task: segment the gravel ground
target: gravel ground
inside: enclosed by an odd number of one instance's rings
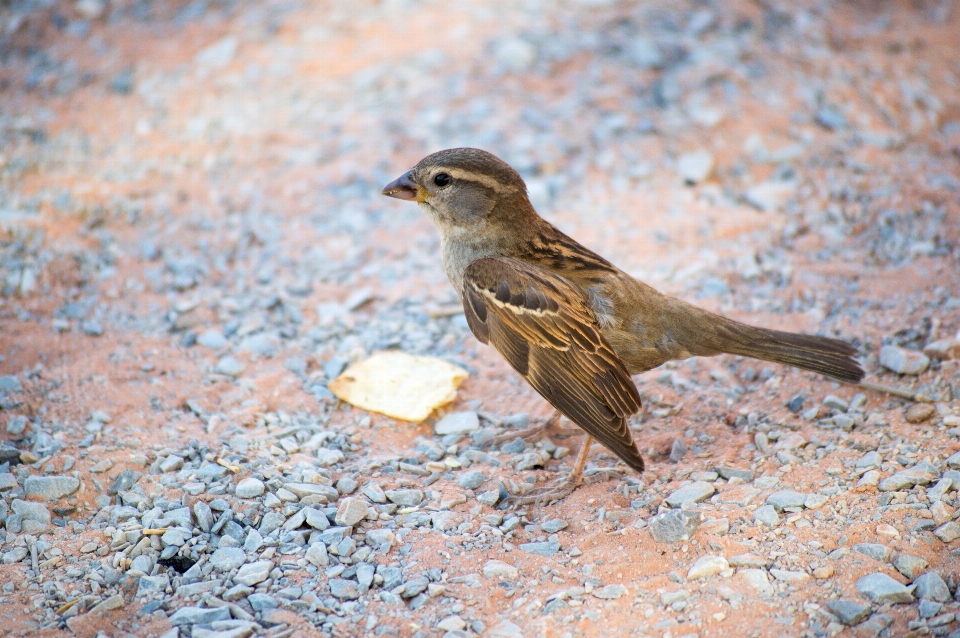
[[[905,3],[749,2],[412,2],[28,0],[0,5],[0,611],[5,635],[94,637],[399,636],[960,636],[960,74],[960,8],[948,0]],[[538,209],[562,229],[657,288],[747,322],[842,337],[858,345],[871,381],[908,388],[927,399],[917,403],[734,356],[678,362],[636,377],[645,409],[632,423],[651,469],[635,476],[596,446],[587,470],[596,480],[549,508],[503,509],[502,500],[562,477],[581,439],[564,423],[539,442],[488,443],[493,437],[547,419],[551,410],[496,354],[472,338],[439,263],[437,233],[414,208],[379,196],[380,187],[429,152],[458,145],[486,147],[520,169]],[[326,385],[350,363],[391,347],[444,358],[470,371],[457,400],[414,426],[338,403]]]

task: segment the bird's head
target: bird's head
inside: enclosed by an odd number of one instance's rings
[[[504,161],[483,150],[468,148],[456,148],[437,152],[424,158],[413,168],[382,188],[382,194],[399,199],[416,201],[443,231],[454,228],[462,229],[476,227],[497,214],[516,214],[521,210],[531,209],[524,182],[518,173]]]

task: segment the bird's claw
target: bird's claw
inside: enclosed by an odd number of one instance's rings
[[[526,495],[520,496],[511,496],[506,501],[507,505],[516,508],[524,505],[528,505],[532,504],[536,507],[553,503],[561,500],[573,492],[580,485],[580,480],[572,480],[574,477],[567,477],[554,486],[550,486],[535,490]]]
[[[582,481],[584,485],[588,485],[611,480],[617,480],[623,478],[624,472],[617,468],[595,468],[597,469],[585,470]]]
[[[550,424],[535,426],[521,430],[514,430],[495,436],[483,444],[486,445],[499,445],[510,442],[518,438],[520,438],[526,441],[536,440],[543,436],[544,433]]]

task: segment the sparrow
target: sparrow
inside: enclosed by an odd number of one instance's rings
[[[716,314],[658,292],[585,247],[540,217],[530,202],[524,181],[514,168],[487,151],[457,147],[431,154],[382,189],[382,195],[416,202],[440,231],[443,268],[461,299],[468,325],[478,340],[493,347],[546,401],[588,434],[571,473],[558,487],[535,497],[560,500],[580,484],[590,446],[594,438],[636,472],[644,471],[644,462],[626,420],[641,409],[640,394],[630,377],[673,360],[727,353],[806,369],[846,382],[858,383],[864,375],[853,346],[840,340],[755,327]]]

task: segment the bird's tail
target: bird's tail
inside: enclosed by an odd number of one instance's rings
[[[864,375],[864,370],[856,359],[857,349],[849,343],[833,338],[785,332],[752,326],[718,315],[676,299],[670,299],[666,319],[670,327],[669,332],[678,345],[682,346],[687,356],[711,356],[723,353],[734,354],[761,360],[779,363],[815,372],[846,382],[859,383]]]
[[[845,382],[859,383],[864,375],[864,370],[856,359],[857,351],[855,347],[841,340],[825,337],[784,332],[751,326],[727,319],[718,329],[726,337],[720,341],[724,352],[787,365],[820,373]]]

